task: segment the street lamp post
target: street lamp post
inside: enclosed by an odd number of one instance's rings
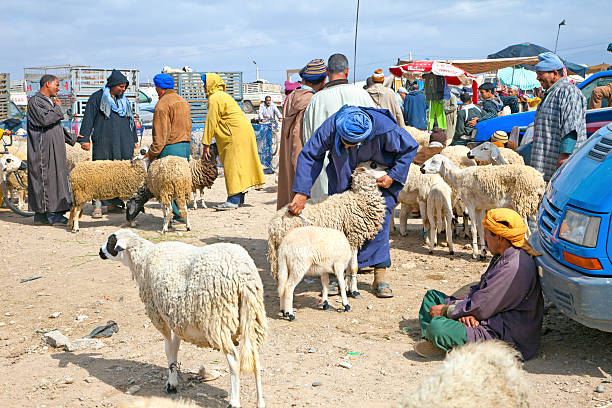
[[[558,42],[559,34],[561,26],[565,26],[566,24],[566,22],[564,18],[558,25],[558,30],[555,44],[555,48],[554,50],[555,54],[556,54]]]
[[[259,76],[258,67],[256,61],[251,61],[255,64],[256,68],[256,81],[259,81]]]

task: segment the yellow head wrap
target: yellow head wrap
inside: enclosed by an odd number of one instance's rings
[[[482,221],[482,226],[495,234],[507,239],[513,246],[525,250],[530,256],[538,256],[542,254],[534,250],[525,238],[527,227],[518,213],[513,210],[505,208],[496,208],[488,211]],[[508,226],[504,225],[504,221]]]

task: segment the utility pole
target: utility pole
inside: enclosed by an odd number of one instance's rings
[[[258,67],[256,61],[253,61],[254,65],[255,63],[256,69],[256,81],[259,81],[259,76]]]
[[[357,46],[357,40],[358,26],[359,6],[360,2],[361,1],[357,0],[356,20],[355,29],[354,50],[354,57],[353,78],[353,82],[355,85],[356,81],[356,66]]]
[[[566,24],[566,22],[564,18],[558,25],[558,30],[555,45],[554,52],[556,55],[557,49],[559,34],[561,26],[565,26]]]

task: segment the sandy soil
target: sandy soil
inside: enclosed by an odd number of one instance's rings
[[[128,268],[116,262],[101,260],[96,253],[109,234],[124,225],[124,215],[109,215],[93,221],[89,205],[82,220],[80,233],[74,235],[62,227],[34,226],[31,218],[20,217],[5,209],[0,210],[0,257],[2,261],[0,308],[0,407],[114,407],[131,396],[125,392],[136,384],[140,388],[134,396],[186,397],[202,407],[226,407],[229,378],[224,357],[220,353],[183,344],[179,356],[183,373],[178,396],[164,395],[166,361],[162,337],[150,324],[138,295],[136,282],[132,280]],[[473,260],[460,239],[457,254],[451,258],[444,247],[429,256],[419,233],[417,220],[412,220],[407,238],[391,233],[392,269],[389,282],[397,295],[391,299],[379,300],[370,292],[371,275],[359,275],[360,289],[365,299],[351,301],[352,314],[319,310],[320,281],[305,279],[296,290],[297,321],[291,323],[278,317],[278,298],[266,258],[266,226],[276,207],[272,176],[268,176],[267,188],[247,194],[248,206],[229,213],[203,209],[190,212],[194,231],[188,232],[179,229],[163,237],[157,232],[162,226],[160,206],[151,203],[146,214],[139,216],[136,231],[154,241],[179,240],[200,246],[222,241],[242,244],[255,260],[264,282],[270,331],[262,354],[264,391],[268,407],[388,407],[396,404],[439,364],[439,360],[428,361],[414,354],[412,346],[419,336],[416,317],[422,296],[431,287],[450,293],[478,280],[487,263]],[[526,363],[534,407],[604,407],[612,401],[612,388],[598,368],[612,374],[612,335],[576,324],[552,308],[546,314],[541,347],[537,357]],[[51,348],[40,341],[43,332],[56,328],[72,339],[79,338],[110,319],[117,322],[121,331],[104,340],[105,346],[95,351],[66,352]],[[242,406],[254,408],[256,400],[253,377],[243,376]],[[192,372],[201,366],[221,371],[225,376],[211,382],[200,382]],[[208,206],[224,201],[225,195],[222,179],[205,195]],[[21,279],[37,276],[42,278],[20,284]],[[349,360],[350,370],[338,365]],[[55,312],[61,312],[58,318],[48,317]],[[88,316],[78,322],[78,315]],[[594,392],[601,385],[603,393]]]

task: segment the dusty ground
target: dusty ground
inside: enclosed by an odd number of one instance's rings
[[[0,312],[0,407],[115,407],[121,401],[132,398],[125,392],[134,385],[141,387],[136,396],[164,396],[166,365],[162,336],[150,325],[127,267],[97,257],[98,249],[109,234],[123,225],[124,215],[109,215],[100,220],[90,219],[91,205],[81,221],[81,232],[74,235],[62,227],[34,226],[31,218],[22,218],[5,209],[0,210],[0,257],[2,261]],[[194,230],[159,236],[161,211],[157,205],[151,205],[147,214],[139,216],[136,230],[151,241],[179,240],[201,246],[222,240],[243,245],[255,260],[265,285],[269,332],[262,355],[264,392],[269,407],[333,406],[338,407],[389,407],[401,400],[439,361],[425,361],[411,350],[418,335],[416,316],[421,298],[429,287],[449,293],[478,280],[487,263],[473,260],[460,239],[457,254],[451,258],[443,247],[430,256],[421,242],[417,221],[412,219],[407,238],[392,232],[391,241],[393,267],[389,281],[397,296],[383,301],[374,297],[368,288],[373,275],[359,275],[362,300],[352,300],[353,314],[318,310],[320,283],[315,280],[305,280],[296,290],[297,321],[291,323],[278,317],[278,298],[266,259],[266,226],[276,207],[271,175],[266,189],[247,194],[248,206],[229,213],[205,209],[190,212]],[[585,407],[608,406],[612,400],[612,384],[601,382],[605,379],[598,367],[612,374],[612,335],[580,326],[553,309],[547,311],[539,355],[524,365],[531,385],[533,407]],[[208,383],[198,382],[189,371],[204,366],[226,372],[226,362],[220,353],[183,344],[179,356],[183,373],[178,396],[192,399],[201,407],[226,407],[229,375]],[[63,352],[44,345],[41,332],[56,328],[72,339],[82,337],[111,318],[119,324],[120,331],[104,341],[105,347],[95,351]],[[241,401],[245,407],[255,407],[255,389],[252,377],[244,376]],[[205,197],[209,206],[220,202],[226,197],[222,178]],[[339,363],[349,360],[351,369],[339,367]],[[36,276],[43,278],[23,283],[19,280]],[[48,318],[53,312],[61,312],[57,319]],[[87,315],[86,320],[76,321],[77,315]],[[486,383],[474,392],[486,392]],[[594,392],[601,385],[603,393]]]

